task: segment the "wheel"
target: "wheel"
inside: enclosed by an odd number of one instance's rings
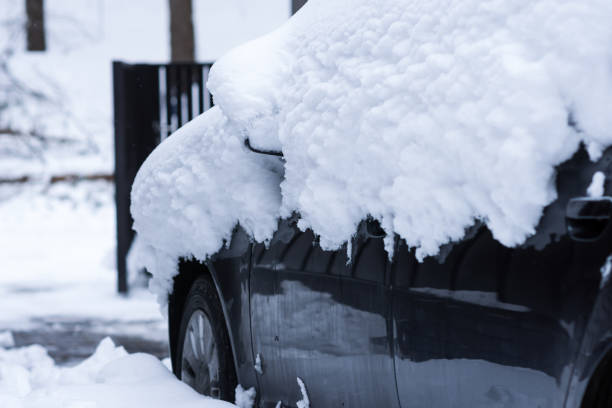
[[[208,279],[201,277],[195,280],[187,296],[181,319],[180,329],[177,345],[177,370],[181,380],[190,386],[199,393],[217,399],[233,401],[236,384],[236,378],[231,349],[220,304],[213,283]]]

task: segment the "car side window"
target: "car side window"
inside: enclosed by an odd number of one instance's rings
[[[326,251],[321,248],[318,242],[314,242],[306,264],[306,270],[315,273],[331,273],[331,269],[334,253],[334,251]]]
[[[333,251],[333,255],[331,263],[330,274],[338,276],[350,276],[351,270],[347,254],[347,244],[345,244],[337,250]]]
[[[254,264],[266,268],[273,268],[281,258],[289,243],[295,238],[296,232],[290,220],[282,220],[279,224],[278,228],[270,242],[267,246],[262,243],[256,245],[254,255]]]
[[[388,258],[384,248],[383,238],[371,238],[363,237],[354,239],[351,246],[352,252],[350,262],[347,253],[347,244],[334,251],[323,250],[314,234],[311,230],[300,231],[295,224],[295,220],[282,220],[277,230],[267,248],[261,243],[256,246],[254,254],[254,263],[258,266],[273,269],[284,269],[319,274],[326,274],[349,277],[360,280],[380,283],[384,283]]]
[[[392,267],[394,280],[393,282],[394,286],[407,289],[410,285],[412,277],[414,273],[416,259],[414,256],[414,251],[409,249],[404,239],[400,239],[395,252]]]
[[[482,227],[477,236],[472,240],[471,244],[460,262],[453,280],[453,289],[460,291],[473,291],[493,293],[497,293],[500,284],[499,279],[503,275],[510,260],[511,249],[505,247],[493,238],[488,228]]]
[[[296,231],[294,236],[290,242],[289,242],[281,255],[281,264],[286,268],[294,270],[305,270],[306,262],[314,246],[314,235],[311,230],[307,230],[306,232]]]
[[[353,272],[352,276],[357,279],[370,281],[384,284],[384,280],[388,257],[384,247],[384,241],[380,238],[366,238],[359,243],[353,260]]]

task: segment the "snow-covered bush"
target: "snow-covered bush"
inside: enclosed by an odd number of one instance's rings
[[[360,220],[370,216],[379,219],[389,238],[398,233],[421,257],[436,253],[442,244],[460,239],[476,219],[487,224],[496,239],[508,246],[518,245],[533,233],[544,207],[556,198],[554,168],[585,144],[593,160],[612,142],[612,5],[608,0],[312,0],[279,30],[233,50],[214,65],[209,82],[217,106],[190,123],[158,147],[139,171],[132,194],[135,229],[151,251],[149,268],[154,274],[153,288],[165,299],[179,255],[204,259],[218,250],[228,239],[237,222],[259,241],[271,238],[278,218],[300,213],[299,228],[313,228],[324,248],[336,248],[352,237]],[[254,147],[283,151],[284,163],[249,152],[242,143],[246,137]]]

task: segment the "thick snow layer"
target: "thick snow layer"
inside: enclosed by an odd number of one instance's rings
[[[154,297],[146,290],[133,287],[130,296],[119,296],[116,291],[115,246],[116,239],[114,189],[111,183],[101,182],[83,182],[73,185],[65,183],[46,184],[0,185],[0,332],[5,329],[24,329],[41,323],[66,319],[75,321],[92,320],[112,323],[99,328],[102,333],[114,333],[119,325],[124,334],[144,334],[148,337],[155,333],[156,338],[166,339],[167,333],[166,323],[159,314],[159,309]]]
[[[144,353],[129,354],[121,347],[116,347],[109,337],[101,342],[93,355],[75,367],[58,367],[48,355],[45,349],[37,345],[16,349],[7,350],[0,348],[0,406],[7,408],[129,408],[137,407],[166,408],[171,406],[209,408],[227,408],[236,406],[225,402],[213,400],[198,394],[187,385],[177,380],[169,370],[155,357]]]
[[[232,230],[238,221],[256,240],[265,240],[275,231],[280,203],[280,177],[277,165],[266,157],[251,154],[243,146],[241,140],[234,135],[239,131],[227,119],[218,108],[212,108],[201,120],[188,123],[160,145],[149,157],[139,171],[132,190],[132,210],[135,217],[134,227],[142,239],[143,252],[152,247],[157,251],[138,256],[147,259],[147,268],[155,275],[150,287],[161,296],[160,302],[164,302],[165,296],[171,289],[173,272],[175,272],[177,256],[194,256],[200,260],[217,251],[225,242],[230,240]]]
[[[200,116],[161,145],[144,165],[135,182],[132,198],[135,228],[152,251],[151,265],[158,294],[167,292],[177,256],[192,255],[201,260],[218,250],[238,222],[258,240],[270,238],[277,217],[300,213],[300,228],[312,228],[325,248],[335,248],[351,238],[359,221],[369,216],[378,219],[390,238],[397,232],[421,257],[436,253],[442,244],[461,238],[476,219],[485,222],[499,242],[509,246],[520,244],[533,233],[544,207],[556,198],[554,167],[570,157],[583,141],[594,160],[612,140],[612,3],[608,0],[460,0],[312,0],[279,30],[235,49],[214,64],[209,82],[217,108]],[[284,158],[283,182],[264,157],[250,152],[242,145],[246,137],[256,147],[283,151]]]

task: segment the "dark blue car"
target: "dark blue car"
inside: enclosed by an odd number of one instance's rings
[[[242,230],[236,229],[231,245],[204,264],[183,259],[169,303],[169,332],[174,374],[203,394],[232,401],[236,385],[256,388],[260,407],[293,406],[304,397],[296,379],[303,380],[312,407],[464,407],[545,408],[612,407],[612,290],[610,280],[612,241],[612,184],[605,184],[605,197],[587,198],[585,192],[596,170],[612,177],[612,151],[608,150],[597,163],[590,162],[583,148],[574,157],[557,168],[558,199],[546,208],[535,235],[521,246],[511,249],[496,242],[485,225],[474,225],[462,241],[444,246],[438,255],[419,261],[401,239],[396,239],[392,260],[384,250],[383,233],[374,221],[365,220],[350,246],[336,251],[323,251],[312,232],[296,229],[295,219],[282,220],[270,245],[251,242]]]

